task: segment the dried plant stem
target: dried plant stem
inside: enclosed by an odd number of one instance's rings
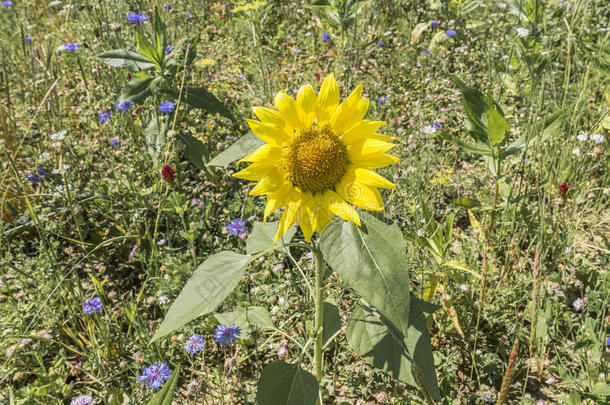
[[[518,351],[518,340],[519,339],[515,338],[507,367],[503,378],[501,387],[497,403],[498,405],[502,405],[506,400],[511,383],[512,379],[512,376],[517,357]]]
[[[540,241],[536,247],[534,263],[534,287],[532,292],[532,296],[533,308],[534,312],[531,325],[529,341],[529,354],[531,358],[534,354],[534,343],[538,317],[539,301],[539,297],[540,263]]]

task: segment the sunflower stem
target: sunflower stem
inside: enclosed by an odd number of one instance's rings
[[[320,251],[317,245],[314,244],[312,249],[314,257],[315,285],[314,287],[315,293],[315,318],[314,327],[315,331],[314,350],[314,373],[319,384],[322,382],[323,362],[323,325],[324,295],[324,262]],[[321,401],[319,398],[317,404],[321,405]]]

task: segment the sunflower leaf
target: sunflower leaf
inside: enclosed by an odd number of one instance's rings
[[[251,132],[249,132],[239,139],[229,148],[219,154],[207,163],[208,166],[220,166],[225,167],[234,162],[242,158],[264,144],[264,141],[263,141]]]

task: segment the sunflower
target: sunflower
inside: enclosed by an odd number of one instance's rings
[[[393,137],[375,133],[385,122],[363,119],[369,107],[369,100],[362,97],[362,83],[340,104],[339,88],[332,73],[324,81],[317,96],[312,86],[308,85],[301,87],[295,100],[281,91],[275,96],[274,103],[277,110],[260,107],[254,107],[254,113],[260,121],[248,120],[251,131],[266,143],[240,161],[253,163],[246,168],[234,174],[237,178],[259,182],[250,192],[251,195],[268,195],[263,220],[279,208],[284,208],[275,240],[276,242],[297,220],[307,242],[315,232],[321,233],[332,219],[332,214],[361,226],[357,211],[352,206],[368,210],[379,211],[384,209],[384,204],[378,188],[396,189],[395,185],[372,170],[398,162],[399,158],[385,154],[396,145],[389,142]]]

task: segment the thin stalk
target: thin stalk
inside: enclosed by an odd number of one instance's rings
[[[321,252],[315,244],[312,249],[314,257],[315,285],[315,321],[314,326],[315,330],[314,351],[314,373],[318,382],[321,383],[323,370],[323,325],[324,295],[324,263]],[[318,399],[318,405],[321,405],[321,401]]]

